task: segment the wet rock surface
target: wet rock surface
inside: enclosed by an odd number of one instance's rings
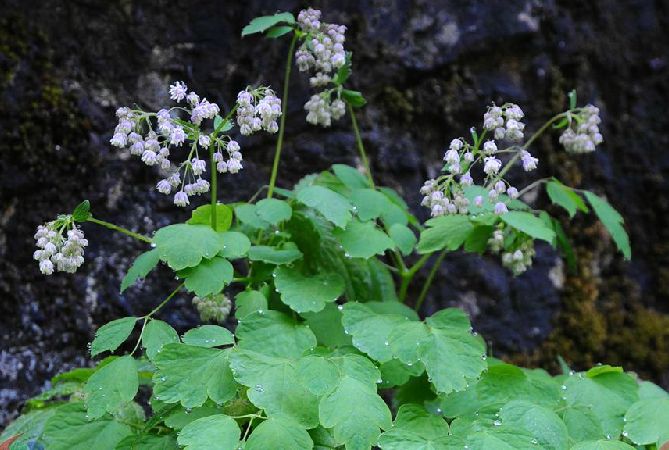
[[[551,367],[559,353],[577,369],[602,361],[618,363],[669,386],[669,208],[668,67],[669,43],[665,35],[669,19],[669,4],[651,1],[455,1],[386,0],[372,1],[315,2],[324,12],[324,21],[347,24],[347,47],[354,51],[353,87],[362,91],[370,103],[358,115],[374,172],[381,183],[397,189],[423,219],[418,190],[424,179],[438,172],[444,147],[453,137],[466,135],[490,101],[520,103],[532,130],[564,106],[564,93],[576,87],[581,102],[593,102],[602,108],[604,143],[597,153],[570,159],[558,148],[556,135],[538,141],[532,152],[540,158],[539,176],[556,176],[566,182],[603,193],[625,218],[635,252],[632,262],[624,263],[599,225],[589,217],[579,217],[568,227],[580,256],[577,274],[567,274],[554,250],[539,244],[535,268],[515,279],[493,258],[452,254],[442,266],[424,308],[426,315],[444,306],[460,305],[472,315],[475,326],[491,343],[493,353],[521,363]],[[89,198],[96,216],[146,234],[188,215],[154,190],[157,174],[137,161],[128,161],[108,144],[117,106],[135,103],[154,109],[167,102],[166,84],[178,79],[225,107],[241,87],[262,81],[280,89],[287,42],[240,37],[240,28],[254,16],[306,6],[294,1],[249,1],[236,3],[208,1],[138,2],[1,0],[0,33],[0,423],[16,415],[23,401],[41,390],[54,373],[90,362],[85,348],[98,326],[121,316],[146,314],[175,284],[168,270],[161,269],[121,296],[117,285],[142,245],[85,224],[89,245],[86,264],[74,275],[41,276],[32,257],[35,226]],[[338,163],[357,164],[348,116],[326,131],[306,125],[302,106],[310,94],[307,80],[296,71],[292,79],[285,147],[280,172],[281,185],[288,187],[304,175]],[[225,178],[220,191],[224,200],[247,199],[267,181],[273,155],[273,138],[244,139],[246,168],[239,176]],[[181,331],[197,322],[197,313],[184,295],[160,314]],[[524,184],[521,173],[513,181]]]

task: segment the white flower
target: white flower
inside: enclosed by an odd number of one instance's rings
[[[208,148],[211,142],[210,136],[202,134],[202,135],[199,136],[198,141],[199,145],[204,148]]]
[[[524,114],[522,110],[518,105],[514,104],[509,104],[505,109],[504,113],[508,120],[509,119],[519,120],[524,117]]]
[[[494,189],[499,193],[504,193],[506,190],[506,184],[505,182],[500,180],[495,183]]]
[[[145,150],[142,155],[141,159],[145,164],[150,166],[155,165],[158,161],[157,154],[152,150]]]
[[[500,215],[508,212],[508,210],[506,204],[502,202],[497,202],[494,207],[494,213],[498,215]]]
[[[39,268],[41,272],[42,273],[46,275],[52,275],[54,271],[54,266],[53,264],[50,260],[46,259],[45,260],[41,260],[39,263]]]
[[[519,194],[518,190],[514,187],[513,188],[512,186],[507,189],[507,194],[510,198],[514,199],[518,198]]]
[[[194,175],[201,175],[206,169],[206,161],[198,158],[196,157],[191,160],[191,167]]]
[[[186,97],[187,93],[187,86],[182,82],[177,82],[169,87],[170,98],[178,103],[182,101]]]
[[[480,195],[479,195],[474,198],[474,202],[477,207],[481,207],[483,203],[483,197]]]
[[[174,203],[176,206],[183,207],[187,206],[189,203],[188,195],[183,191],[180,191],[175,194],[174,199]]]
[[[500,169],[502,164],[500,160],[495,157],[484,157],[484,172],[488,175],[494,175],[498,173]]]
[[[174,126],[170,131],[170,144],[173,145],[180,146],[185,140],[186,136],[185,132],[182,127],[178,126]]]
[[[127,143],[127,135],[122,133],[117,133],[113,135],[113,136],[110,140],[111,145],[113,146],[122,148],[123,146],[124,148]]]
[[[496,141],[490,140],[484,143],[483,147],[483,151],[488,154],[491,154],[497,151],[498,149],[495,142]]]
[[[452,140],[449,146],[450,149],[456,151],[456,152],[463,148],[464,143],[461,140],[457,138]]]
[[[443,159],[448,163],[450,164],[454,164],[459,163],[460,159],[460,157],[458,151],[452,148],[446,152]]]
[[[217,163],[217,171],[220,173],[226,173],[228,170],[228,164],[226,161],[222,160],[218,162]]]
[[[235,174],[239,172],[243,167],[240,160],[235,159],[230,159],[227,164],[228,171],[233,174]]]
[[[538,159],[533,157],[530,153],[525,150],[522,150],[521,155],[521,160],[523,167],[525,171],[530,171],[536,169],[538,161]]]
[[[240,150],[240,146],[238,142],[234,140],[230,140],[226,145],[226,149],[229,154],[231,154]]]
[[[469,171],[468,171],[460,177],[460,184],[464,186],[469,186],[473,184],[473,179],[471,176]]]
[[[157,190],[161,193],[166,194],[170,194],[170,193],[172,189],[172,185],[168,179],[163,179],[158,182],[156,186]]]

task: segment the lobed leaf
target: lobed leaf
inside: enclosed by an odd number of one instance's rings
[[[90,378],[83,389],[86,394],[86,402],[89,418],[98,419],[106,413],[114,414],[124,405],[133,400],[138,390],[138,378],[136,361],[130,356],[125,356],[115,360],[96,371]]]
[[[176,271],[191,267],[197,266],[201,262],[203,258],[207,259],[212,258],[223,249],[223,244],[219,236],[211,227],[204,225],[175,224],[159,229],[156,233],[153,239],[161,259],[167,263],[169,267]]]
[[[152,319],[146,324],[142,338],[142,344],[146,351],[146,355],[152,361],[165,344],[178,343],[179,339],[177,332],[167,323],[156,319]]]
[[[203,325],[189,330],[183,336],[183,343],[188,345],[209,348],[234,344],[234,335],[227,329],[217,325]]]
[[[158,263],[160,259],[160,255],[157,249],[153,249],[142,254],[138,257],[135,260],[124,277],[121,284],[120,291],[122,293],[129,287],[134,284],[138,280],[144,278]]]
[[[105,351],[114,351],[128,338],[134,327],[138,319],[137,317],[127,317],[114,320],[104,325],[97,330],[95,337],[90,347],[91,355],[95,356]]]
[[[306,205],[316,210],[321,214],[329,221],[340,228],[344,228],[351,219],[351,213],[352,205],[345,197],[329,189],[319,186],[308,186],[298,191],[297,196],[297,200]]]
[[[241,430],[234,419],[224,414],[218,414],[195,420],[187,425],[179,432],[177,440],[178,444],[188,450],[237,450],[241,435]]]
[[[382,255],[386,250],[395,248],[395,242],[390,238],[384,232],[377,228],[373,221],[363,222],[355,220],[348,223],[344,230],[335,230],[334,235],[341,243],[348,257],[359,258],[370,258],[375,255]]]
[[[229,206],[222,204],[216,204],[216,222],[215,231],[220,232],[226,232],[230,227],[232,222],[233,212]],[[187,222],[187,224],[196,225],[204,225],[211,226],[211,220],[212,208],[210,204],[206,204],[194,209],[191,214],[191,218]]]
[[[274,271],[274,283],[277,291],[280,293],[282,302],[298,313],[311,311],[316,312],[321,310],[329,303],[334,303],[344,291],[344,281],[341,276],[335,273],[324,272],[313,276],[306,276],[299,269],[288,267],[277,267]]]
[[[195,267],[190,267],[179,272],[178,275],[185,279],[185,286],[189,291],[193,292],[198,296],[203,297],[221,292],[225,286],[231,282],[234,276],[234,269],[230,262],[224,258],[218,256],[211,259],[203,261]]]

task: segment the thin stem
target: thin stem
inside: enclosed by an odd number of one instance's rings
[[[297,33],[294,33],[290,45],[286,61],[286,65],[285,69],[282,102],[282,112],[280,122],[273,166],[268,189],[267,198],[271,198],[273,195],[275,185],[278,172],[278,167],[282,150],[288,99],[289,83],[291,73],[293,56],[295,47],[298,37]]]
[[[210,214],[211,220],[211,226],[216,232],[217,226],[217,173],[214,148],[214,142],[209,146],[210,160],[211,182],[211,210]]]
[[[95,218],[91,216],[86,220],[88,221],[102,226],[112,230],[117,231],[126,235],[147,243],[151,243],[153,241],[148,237],[134,232],[124,228],[108,222],[101,220]]]
[[[553,178],[547,177],[549,178],[542,178],[535,181],[530,184],[518,192],[518,197],[519,197],[533,189],[538,186],[551,180]]]
[[[143,322],[139,337],[131,353],[131,355],[135,353],[139,347],[140,343],[142,339],[145,328],[150,318],[156,313],[174,297],[184,285],[186,283],[181,283],[177,288],[168,295],[169,296],[155,308],[143,317]]]
[[[366,174],[372,187],[375,187],[375,184],[372,175],[368,159],[361,136],[357,122],[354,109],[349,102],[348,107],[350,116],[358,150],[364,167],[366,171]]]
[[[423,255],[414,265],[405,270],[400,273],[401,279],[401,283],[399,293],[399,299],[401,303],[405,301],[409,286],[415,275],[421,267],[425,264],[432,254],[433,253],[429,253]]]
[[[517,161],[521,156],[522,152],[528,148],[545,130],[555,122],[571,113],[571,110],[556,115],[549,120],[538,130],[533,134],[509,161],[493,180],[489,183],[488,188],[494,186],[496,182],[502,179],[503,177]]]
[[[448,251],[449,250],[444,249],[440,254],[433,266],[423,287],[416,302],[414,309],[417,311],[419,310],[424,300],[436,274],[436,273]]]

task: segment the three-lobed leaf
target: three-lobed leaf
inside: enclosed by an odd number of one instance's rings
[[[223,414],[217,414],[195,420],[187,425],[179,432],[177,440],[178,444],[186,450],[237,450],[241,435],[241,431],[236,421],[232,418]]]
[[[234,344],[234,335],[227,329],[217,325],[201,325],[201,326],[191,329],[184,334],[182,339],[184,344],[208,348],[229,345]]]
[[[233,212],[229,206],[222,204],[216,204],[216,218],[215,231],[220,232],[227,231],[230,227],[232,222]],[[187,224],[196,225],[204,225],[211,226],[212,220],[211,216],[212,214],[212,208],[210,204],[205,204],[193,210],[191,218],[187,222]]]
[[[138,383],[137,364],[131,356],[124,356],[115,360],[96,371],[90,378],[84,388],[89,417],[96,419],[101,417],[106,413],[115,413],[124,405],[134,399],[138,389]]]
[[[161,260],[165,261],[174,271],[196,266],[204,259],[212,258],[223,249],[223,244],[218,233],[209,226],[203,225],[175,224],[159,229],[154,236],[153,240]]]
[[[349,201],[340,194],[321,186],[313,185],[299,190],[297,194],[297,200],[306,205],[316,210],[321,214],[329,221],[340,228],[344,228],[352,218],[351,211],[353,207]]]
[[[334,234],[341,243],[348,257],[359,258],[370,258],[375,255],[382,255],[385,251],[395,247],[395,243],[388,235],[378,228],[373,221],[363,222],[352,220],[348,224],[344,230],[335,229]]]
[[[201,297],[219,293],[225,286],[231,282],[234,276],[234,270],[232,265],[227,259],[218,256],[203,261],[196,266],[187,268],[178,272],[179,276],[185,279],[185,287],[190,291]]]
[[[327,304],[335,302],[344,290],[344,281],[340,275],[332,272],[325,272],[315,275],[306,275],[296,268],[292,267],[282,266],[274,269],[274,282],[276,289],[280,294],[282,302],[298,313],[306,312],[310,311],[315,312],[322,310]]]
[[[425,224],[429,227],[422,232],[417,247],[418,252],[422,254],[429,253],[444,249],[451,250],[456,250],[464,243],[474,227],[468,216],[462,215],[447,215],[428,220]]]

